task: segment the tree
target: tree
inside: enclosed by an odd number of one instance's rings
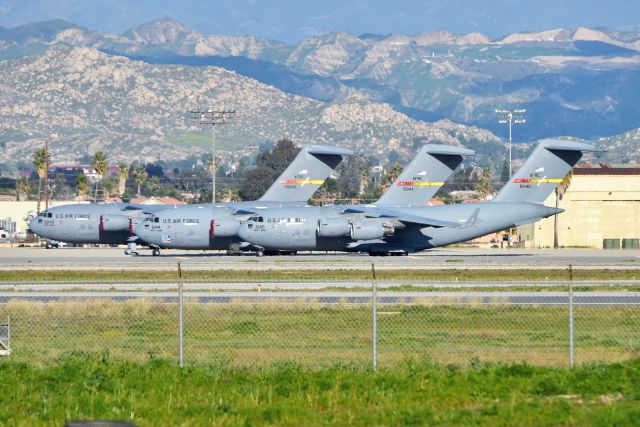
[[[118,187],[118,192],[121,196],[124,194],[126,187],[126,180],[128,179],[129,175],[129,167],[125,162],[121,162],[118,167],[119,169],[118,178],[119,176]]]
[[[28,199],[28,195],[30,191],[30,186],[29,181],[27,177],[19,177],[16,181],[16,193],[18,201],[26,200]]]
[[[486,199],[492,192],[492,176],[490,167],[484,167],[476,183],[475,190],[481,198]]]
[[[148,177],[148,174],[146,170],[143,166],[138,166],[134,171],[134,176],[135,182],[137,186],[137,195],[139,198],[140,194],[140,190],[142,185],[144,184]]]
[[[559,185],[555,189],[555,207],[558,208],[559,206],[559,201],[561,200],[568,189],[571,183],[573,173],[572,169],[563,179]],[[558,215],[554,215],[554,249],[559,248],[558,227]]]
[[[403,168],[397,161],[390,166],[381,180],[379,184],[380,190],[380,195],[383,193],[395,182],[402,172]]]
[[[38,191],[37,212],[40,212],[40,208],[42,197],[42,180],[45,176],[47,172],[47,164],[49,160],[47,156],[44,148],[40,148],[35,151],[33,155],[33,164],[37,174],[39,178],[38,185]]]
[[[506,184],[509,180],[510,179],[509,172],[509,164],[508,159],[505,159],[502,170],[501,175],[501,183],[502,185]]]
[[[103,192],[104,197],[109,197],[118,191],[119,183],[119,178],[113,175],[112,175],[102,180],[102,184]]]
[[[288,139],[284,139],[277,142],[273,149],[259,153],[256,162],[256,168],[251,170],[246,173],[240,187],[240,197],[244,200],[255,200],[262,196],[278,176],[282,173],[298,154],[301,149]]]
[[[88,179],[84,173],[80,173],[76,178],[76,191],[78,196],[82,196],[86,194],[87,193],[89,189],[90,183]]]
[[[240,187],[239,194],[242,200],[257,200],[263,195],[278,176],[278,174],[273,170],[267,167],[262,166],[250,170],[245,175],[245,177]]]
[[[155,196],[160,188],[160,181],[158,176],[152,176],[152,177],[148,179],[146,184],[146,188],[151,196]]]
[[[283,139],[278,141],[273,149],[259,153],[256,162],[256,167],[265,167],[274,171],[278,176],[282,173],[294,159],[298,154],[301,148],[297,147],[291,140]]]
[[[101,151],[97,151],[94,155],[92,162],[92,166],[94,166],[96,172],[99,176],[101,182],[108,169],[108,161],[106,155]],[[94,198],[97,198],[98,187],[100,182],[97,182],[95,191]]]
[[[363,188],[363,181],[366,177],[367,182],[369,169],[366,160],[360,156],[351,156],[344,159],[338,168],[339,177],[337,180],[337,184],[340,194],[340,198],[351,199],[359,198]]]

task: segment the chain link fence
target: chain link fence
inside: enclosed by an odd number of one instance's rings
[[[293,362],[310,367],[326,367],[338,364],[367,368],[376,361],[378,367],[391,367],[410,359],[428,360],[438,364],[467,366],[485,362],[505,363],[525,361],[530,364],[550,366],[568,366],[572,363],[615,362],[640,357],[640,294],[632,290],[599,291],[580,288],[571,294],[567,289],[501,289],[477,287],[472,290],[446,290],[402,291],[382,289],[377,291],[374,316],[373,289],[306,290],[302,289],[253,290],[245,283],[236,290],[203,289],[202,285],[184,285],[181,299],[179,289],[142,290],[116,291],[94,291],[90,287],[59,291],[0,291],[0,324],[10,324],[10,351],[0,359],[46,364],[74,351],[107,352],[116,357],[140,362],[155,358],[173,359],[186,365],[218,362],[240,367],[259,367],[279,363]]]

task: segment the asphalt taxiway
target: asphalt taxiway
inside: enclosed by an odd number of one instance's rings
[[[369,269],[374,262],[377,269],[528,269],[567,268],[570,264],[575,268],[591,268],[640,269],[640,250],[546,249],[488,249],[466,248],[440,248],[406,256],[371,257],[365,254],[302,252],[296,255],[285,255],[258,257],[250,253],[243,255],[229,256],[221,252],[163,250],[160,256],[152,256],[149,250],[141,248],[141,256],[126,256],[121,248],[63,248],[57,249],[31,248],[5,248],[0,248],[0,270],[174,270],[178,260],[187,268],[194,270],[286,270]]]

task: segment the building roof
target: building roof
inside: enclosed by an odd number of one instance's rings
[[[187,203],[171,197],[152,197],[150,198],[132,198],[129,203],[136,204],[157,204],[178,205],[182,205]]]
[[[625,165],[612,165],[600,163],[601,164],[579,164],[574,168],[573,173],[575,175],[640,175],[640,168],[637,164]]]

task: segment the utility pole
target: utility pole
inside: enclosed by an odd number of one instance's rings
[[[526,123],[526,119],[524,117],[525,112],[526,114],[526,109],[517,109],[511,110],[499,109],[495,109],[496,114],[498,114],[498,122],[502,124],[508,124],[509,132],[509,179],[512,175],[512,124],[522,124]]]
[[[48,180],[49,162],[48,143],[48,139],[45,139],[45,210],[48,210],[49,204],[49,189]]]
[[[214,111],[210,109],[206,111],[191,111],[192,123],[196,125],[211,125],[212,129],[212,203],[215,203],[216,199],[215,192],[216,194],[216,183],[215,146],[215,125],[227,124],[231,115],[235,113],[235,110]]]

